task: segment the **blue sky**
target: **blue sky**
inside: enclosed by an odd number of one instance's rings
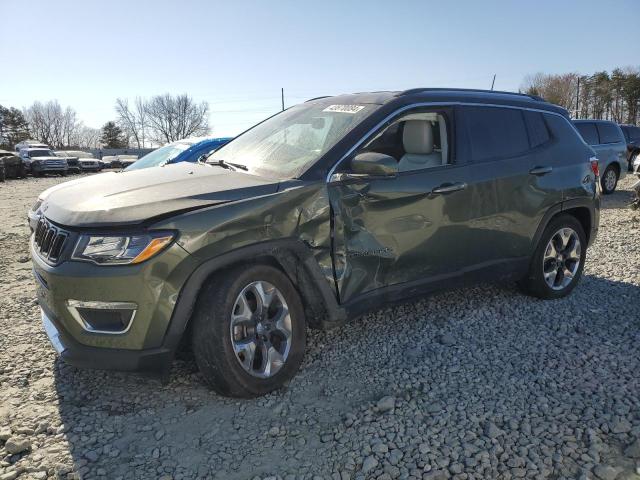
[[[280,87],[284,87],[287,107],[315,96],[358,91],[435,86],[490,88],[493,73],[497,74],[495,89],[517,90],[526,74],[542,71],[552,73],[573,71],[584,73],[640,64],[640,28],[630,28],[629,19],[640,19],[640,0],[602,2],[593,0],[481,1],[305,1],[182,1],[0,0],[3,39],[0,43],[0,65],[11,73],[0,75],[0,104],[22,108],[37,100],[57,99],[63,105],[75,108],[86,125],[97,127],[115,117],[114,104],[116,98],[187,92],[196,99],[210,103],[212,133],[231,136],[280,109]]]

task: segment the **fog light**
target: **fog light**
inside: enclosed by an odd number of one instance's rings
[[[111,334],[122,334],[127,332],[131,326],[137,309],[137,304],[130,302],[108,302],[67,300],[67,306],[69,311],[75,320],[81,325],[84,330],[94,333]]]

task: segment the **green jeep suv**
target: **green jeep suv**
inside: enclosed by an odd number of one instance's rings
[[[183,163],[127,172],[113,172],[86,178],[50,192],[39,206],[39,218],[30,244],[44,327],[60,357],[77,366],[156,372],[166,379],[178,345],[190,345],[203,376],[213,389],[224,395],[248,397],[266,394],[294,376],[304,358],[306,327],[329,328],[380,306],[475,281],[512,278],[529,294],[550,300],[569,294],[582,274],[587,246],[595,239],[599,221],[598,166],[593,150],[583,141],[563,109],[527,95],[469,90],[419,89],[401,92],[376,92],[317,98],[290,108],[255,126],[197,164]]]

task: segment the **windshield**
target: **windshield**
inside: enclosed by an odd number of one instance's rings
[[[163,165],[171,160],[184,151],[188,149],[191,145],[187,143],[173,143],[157,149],[146,155],[125,169],[126,171],[150,167]],[[129,156],[120,156],[121,159]]]
[[[28,156],[31,158],[36,157],[51,157],[56,155],[51,151],[49,150],[33,150],[28,152]]]
[[[207,162],[223,161],[229,164],[245,165],[250,173],[269,177],[284,178],[296,178],[312,165],[373,110],[379,105],[334,105],[306,103],[291,108],[259,124],[221,148],[217,150],[208,158]]]

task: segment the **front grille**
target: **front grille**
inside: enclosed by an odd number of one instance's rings
[[[46,160],[45,163],[46,166],[59,167],[63,167],[64,165],[63,161],[59,160]]]
[[[68,233],[52,225],[43,217],[41,217],[38,222],[35,232],[34,240],[38,253],[44,258],[52,262],[58,260],[68,237]]]

